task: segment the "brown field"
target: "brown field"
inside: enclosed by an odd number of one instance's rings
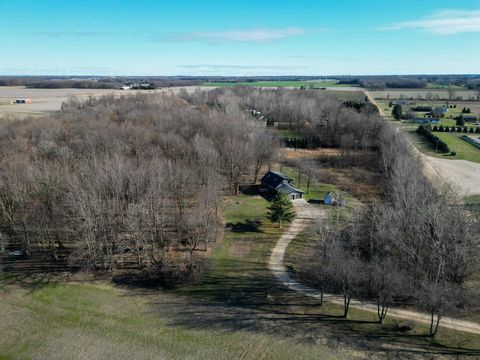
[[[61,104],[71,96],[75,96],[81,98],[86,98],[90,96],[100,96],[110,94],[120,95],[127,94],[134,94],[138,92],[133,90],[127,91],[107,89],[35,89],[23,87],[0,87],[0,117],[8,113],[18,114],[20,116],[39,115],[45,112],[51,112],[61,110]],[[18,98],[28,98],[32,100],[32,104],[10,104],[10,101],[14,101]]]
[[[389,89],[387,90],[369,90],[369,93],[376,99],[398,99],[403,96],[406,99],[425,99],[425,96],[429,93],[433,94],[434,98],[437,94],[440,100],[448,100],[448,91],[443,89]],[[459,98],[460,101],[465,100],[469,100],[470,96],[476,99],[476,92],[471,90],[455,90],[455,97]]]

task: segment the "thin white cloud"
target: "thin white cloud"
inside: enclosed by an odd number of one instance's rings
[[[301,36],[313,32],[323,31],[326,29],[321,29],[309,30],[301,28],[289,27],[291,28],[277,29],[263,29],[241,30],[232,30],[213,32],[195,32],[175,34],[167,36],[158,36],[153,38],[154,41],[197,42],[206,42],[212,44],[235,43],[268,43],[282,40],[287,38]]]
[[[379,30],[420,30],[435,34],[446,35],[473,32],[480,32],[480,10],[460,10],[440,10],[422,18],[415,20],[405,21],[389,25],[379,28]]]

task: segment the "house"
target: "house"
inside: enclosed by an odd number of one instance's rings
[[[331,192],[328,192],[324,197],[324,204],[330,205],[334,205],[336,201],[336,198],[335,193]]]
[[[413,121],[416,123],[421,124],[437,124],[439,123],[439,119],[433,118],[417,118]]]
[[[462,114],[461,117],[462,117],[464,121],[469,122],[473,122],[477,121],[477,116],[473,115],[468,115]]]
[[[281,193],[285,194],[291,200],[295,199],[299,199],[303,198],[304,191],[293,187],[293,179],[279,172],[269,171],[262,177],[261,181],[262,185],[274,194]]]

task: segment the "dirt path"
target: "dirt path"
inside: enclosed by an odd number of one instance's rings
[[[268,265],[270,270],[283,285],[292,290],[313,298],[320,299],[321,296],[318,290],[303,285],[290,277],[287,269],[284,264],[284,256],[288,246],[292,240],[317,218],[326,216],[326,211],[309,204],[302,199],[293,201],[298,216],[293,220],[288,230],[285,231],[278,241],[271,254]],[[440,326],[446,328],[473,333],[480,334],[480,324],[476,323],[452,318],[444,317],[441,321]],[[430,316],[424,313],[396,308],[397,309],[389,309],[388,316],[392,316],[398,318],[408,320],[412,320],[426,324],[430,324]],[[375,304],[352,300],[351,306],[368,312],[377,313],[377,308]],[[343,299],[338,296],[330,294],[324,294],[324,300],[337,304],[343,305]]]

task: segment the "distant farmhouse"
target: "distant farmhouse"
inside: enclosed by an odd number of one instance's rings
[[[20,104],[28,104],[32,103],[32,100],[27,98],[19,98],[21,99],[17,99],[16,98],[15,103]],[[12,101],[11,103],[13,103]]]
[[[304,191],[293,187],[293,179],[279,172],[272,171],[268,171],[261,180],[262,185],[268,189],[271,192],[275,194],[280,193],[286,194],[288,198],[292,200],[295,199],[299,199],[303,198]]]
[[[419,124],[439,124],[439,119],[433,118],[416,118],[414,121]]]
[[[460,115],[461,119],[462,117],[464,121],[469,122],[473,122],[477,121],[477,116],[473,115],[467,115],[464,114]]]

